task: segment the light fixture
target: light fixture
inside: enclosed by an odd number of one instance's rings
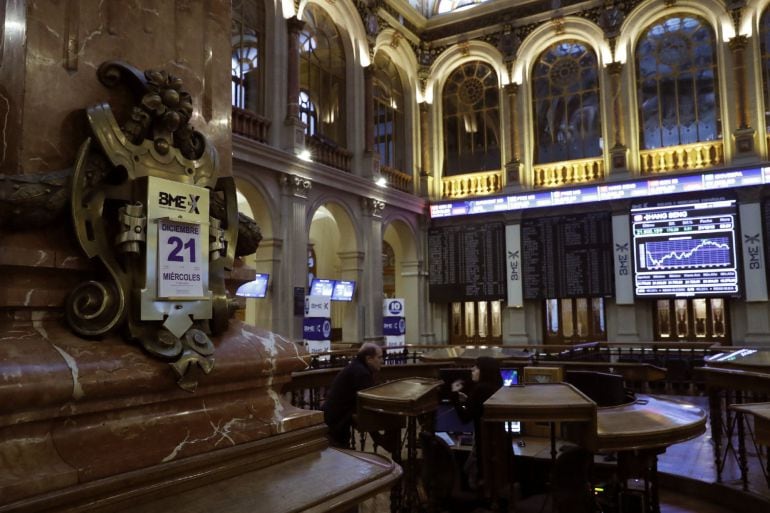
[[[385,177],[381,176],[376,180],[376,185],[377,185],[381,187],[386,187],[387,185],[387,180]]]
[[[312,156],[310,151],[306,149],[304,149],[297,154],[298,158],[304,161],[310,162],[312,161],[311,156]]]

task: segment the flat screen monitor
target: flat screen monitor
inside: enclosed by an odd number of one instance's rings
[[[335,280],[326,279],[314,278],[311,283],[309,295],[314,296],[318,296],[331,297],[333,291]]]
[[[696,200],[683,200],[664,203],[648,203],[633,205],[630,210],[635,294],[639,297],[662,298],[685,297],[722,296],[737,297],[740,292],[736,238],[738,222],[737,203],[735,199],[712,198]]]
[[[236,296],[252,298],[265,298],[269,281],[269,274],[258,273],[255,276],[254,280],[247,282],[240,286],[236,292]]]
[[[503,382],[503,386],[509,387],[513,385],[517,385],[519,383],[518,374],[518,369],[506,368],[501,368],[500,372]]]
[[[352,301],[355,288],[355,281],[336,280],[334,284],[333,290],[331,296],[331,301]]]

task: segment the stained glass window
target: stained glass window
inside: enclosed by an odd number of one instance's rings
[[[721,139],[721,134],[714,32],[703,19],[690,15],[675,15],[660,19],[643,33],[636,48],[637,86],[637,100],[639,111],[640,133],[640,145],[643,150]]]
[[[373,97],[374,101],[374,150],[380,154],[380,164],[402,171],[405,169],[403,150],[404,140],[404,95],[398,69],[387,55],[381,52],[375,56],[374,65]]]
[[[500,121],[499,106],[499,89],[497,75],[489,65],[480,61],[472,61],[461,66],[450,75],[445,83],[442,96],[444,139],[444,175],[449,176],[477,172],[501,169],[501,160],[499,142]]]
[[[562,41],[554,44],[541,53],[534,66],[533,73],[533,110],[535,117],[535,162],[540,164],[601,156],[602,151],[600,99],[596,55],[593,50],[582,43],[574,41]]]

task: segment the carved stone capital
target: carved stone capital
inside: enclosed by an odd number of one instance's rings
[[[619,75],[622,71],[624,64],[621,62],[617,61],[609,63],[606,67],[610,75]]]
[[[363,213],[367,216],[381,218],[385,205],[384,201],[372,198],[362,198],[361,202]]]
[[[729,49],[734,52],[740,51],[745,49],[748,43],[748,37],[745,35],[737,35],[729,40],[728,45]]]
[[[286,21],[288,30],[290,34],[298,34],[302,31],[306,24],[307,23],[299,19],[295,15],[295,17],[290,18]]]
[[[300,176],[287,174],[280,177],[280,184],[282,188],[282,192],[287,195],[303,198],[307,198],[312,188],[312,182],[308,179]]]
[[[518,94],[520,86],[520,84],[513,82],[509,83],[504,86],[505,93],[510,96],[514,96]]]

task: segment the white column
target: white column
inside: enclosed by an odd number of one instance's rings
[[[307,279],[307,257],[308,237],[307,214],[307,198],[312,186],[310,180],[294,175],[282,175],[280,179],[281,187],[281,215],[282,223],[280,227],[281,239],[286,242],[276,254],[277,263],[275,267],[277,276],[273,283],[274,299],[274,331],[296,341],[302,340],[302,322],[304,310],[296,316],[294,306],[295,289],[302,289],[302,297],[304,305],[304,295]]]
[[[362,198],[362,220],[365,234],[364,242],[363,273],[359,298],[363,321],[363,341],[382,343],[383,339],[382,330],[383,271],[382,264],[382,215],[385,205],[383,201],[370,198]]]

